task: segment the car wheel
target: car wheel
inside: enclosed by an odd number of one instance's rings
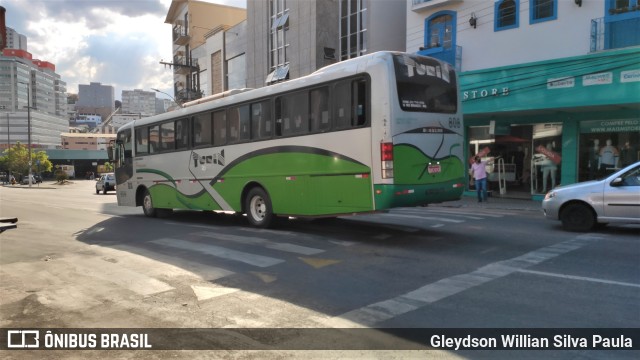
[[[560,219],[565,230],[574,231],[588,231],[592,229],[596,222],[595,216],[592,210],[587,205],[579,203],[573,203],[575,204],[570,204],[564,209],[562,211],[560,215]]]
[[[96,194],[99,194],[100,192],[100,190],[96,188]]]
[[[262,228],[266,228],[270,226],[274,217],[270,198],[266,192],[261,187],[255,187],[250,190],[245,199],[245,209],[248,221],[253,226]]]
[[[143,197],[143,201],[142,205],[144,214],[148,217],[156,217],[157,215],[156,209],[153,206],[152,199],[150,194],[149,191],[145,189],[144,192]]]

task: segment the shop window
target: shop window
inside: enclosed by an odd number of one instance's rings
[[[640,160],[640,132],[636,131],[621,131],[617,132],[607,131],[612,127],[611,124],[615,124],[627,122],[634,123],[638,123],[638,120],[613,120],[607,121],[595,120],[593,121],[583,121],[580,125],[580,129],[578,171],[578,180],[583,181],[597,179],[607,176],[616,171]]]

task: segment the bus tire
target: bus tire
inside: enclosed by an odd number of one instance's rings
[[[143,193],[142,207],[144,212],[145,216],[150,217],[155,217],[157,216],[157,212],[153,205],[152,199],[150,194],[148,190],[146,188]]]
[[[255,187],[250,190],[245,198],[245,209],[248,221],[253,226],[263,228],[267,228],[272,225],[274,216],[271,201],[265,190],[259,187]]]

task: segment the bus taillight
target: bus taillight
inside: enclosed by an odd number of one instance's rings
[[[382,171],[382,178],[394,178],[393,169],[393,143],[381,143],[381,149]]]

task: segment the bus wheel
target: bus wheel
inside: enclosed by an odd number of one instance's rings
[[[262,188],[255,187],[250,190],[245,199],[245,208],[248,221],[252,226],[266,228],[270,226],[274,217],[271,204],[271,201],[268,195]]]
[[[148,217],[156,217],[157,215],[156,209],[153,207],[152,200],[151,196],[148,190],[145,189],[144,192],[143,197],[143,201],[142,205],[144,214]]]

